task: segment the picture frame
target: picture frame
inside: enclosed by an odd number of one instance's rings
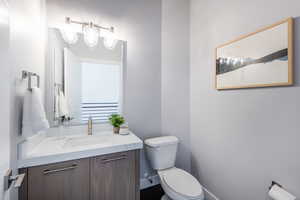
[[[293,18],[289,18],[249,34],[244,35],[236,39],[221,45],[215,48],[215,88],[218,90],[234,89],[263,87],[286,86],[293,85]]]

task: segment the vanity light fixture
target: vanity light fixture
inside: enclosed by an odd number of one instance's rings
[[[99,36],[99,31],[94,25],[91,21],[89,24],[89,25],[84,26],[83,29],[84,40],[86,44],[90,47],[94,47],[98,44]]]
[[[71,26],[75,24],[83,26],[82,27],[82,31],[84,39],[84,42],[90,47],[95,47],[98,43],[100,35],[102,37],[103,37],[104,46],[108,49],[113,50],[117,44],[117,40],[114,36],[114,27],[105,27],[95,24],[92,22],[86,23],[88,22],[82,22],[71,20],[71,18],[70,17],[66,17],[66,27],[65,27],[61,30],[64,40],[70,44],[74,44],[76,43],[78,39],[78,35],[74,28]]]

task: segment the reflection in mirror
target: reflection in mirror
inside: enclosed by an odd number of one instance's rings
[[[118,41],[114,49],[107,49],[104,45],[103,38],[99,38],[99,43],[93,48],[87,46],[84,41],[83,35],[79,34],[78,42],[74,44],[70,44],[64,41],[61,32],[57,29],[49,29],[48,34],[48,42],[47,89],[47,114],[53,127],[59,125],[63,122],[71,125],[87,123],[90,118],[97,123],[107,122],[110,115],[122,112],[123,71],[124,61],[123,53],[125,46],[123,41]]]

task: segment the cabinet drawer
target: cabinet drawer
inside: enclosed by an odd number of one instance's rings
[[[28,169],[28,200],[85,200],[89,199],[89,159],[81,159],[79,160],[69,161],[55,164],[33,167]]]

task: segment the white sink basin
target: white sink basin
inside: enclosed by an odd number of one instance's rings
[[[101,136],[83,136],[81,137],[68,138],[65,144],[64,143],[64,148],[71,148],[85,146],[95,145],[104,146],[112,144],[109,142],[107,137]]]

